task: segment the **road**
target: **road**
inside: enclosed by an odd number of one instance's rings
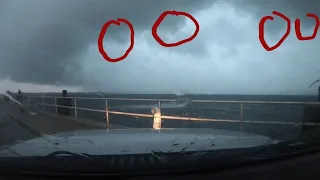
[[[45,134],[50,134],[60,132],[76,130],[101,129],[106,129],[103,126],[91,125],[87,123],[83,123],[56,116],[49,116],[36,111],[36,110],[29,107],[25,109],[21,114],[19,107],[17,105],[4,101],[0,101],[0,146],[15,143],[20,141],[18,140],[26,140],[41,136]]]

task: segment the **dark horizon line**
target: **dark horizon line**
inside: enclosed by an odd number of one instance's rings
[[[118,93],[100,92],[67,92],[69,93],[88,94],[96,94],[100,93],[104,95],[112,94],[111,95],[115,94],[120,95],[166,95],[185,96],[196,95],[213,96],[316,96],[318,95],[302,94],[288,94],[290,95],[284,94],[185,94],[181,95],[166,93]],[[32,94],[61,94],[61,92],[25,92],[23,93]]]

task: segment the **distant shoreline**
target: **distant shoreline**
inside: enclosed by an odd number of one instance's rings
[[[226,100],[249,101],[302,101],[311,102],[318,101],[318,95],[252,95],[220,94],[211,95],[199,94],[187,94],[183,95],[167,94],[132,94],[110,93],[103,93],[99,92],[95,93],[95,92],[91,93],[77,92],[68,92],[68,97],[86,97],[86,98],[90,97],[95,98],[99,97],[104,98],[134,98],[157,99],[168,99],[187,98],[195,100]],[[23,93],[33,96],[54,96],[61,97],[61,93]]]
[[[68,92],[68,94],[85,94],[110,95],[138,95],[136,96],[146,95],[150,96],[151,95],[160,95],[179,96],[313,96],[317,97],[319,95],[301,94],[292,94],[288,95],[278,94],[185,94],[181,95],[175,94],[162,93],[164,94],[156,93],[155,94],[149,93],[117,93],[99,92]],[[26,94],[61,94],[61,92],[23,92]]]

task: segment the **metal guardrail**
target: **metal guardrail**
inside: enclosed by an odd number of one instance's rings
[[[316,126],[320,126],[320,123],[302,122],[294,122],[262,121],[255,121],[243,120],[243,115],[244,105],[249,104],[275,104],[298,105],[320,105],[320,102],[314,102],[276,101],[230,101],[208,100],[190,100],[190,103],[220,103],[239,104],[240,108],[240,115],[239,119],[235,120],[231,119],[225,119],[203,118],[190,117],[170,116],[166,116],[161,114],[161,102],[174,102],[178,99],[151,99],[117,98],[101,98],[79,97],[67,97],[45,96],[26,96],[29,102],[34,102],[38,105],[41,105],[44,109],[44,106],[48,106],[55,107],[57,114],[58,110],[58,107],[74,109],[75,118],[78,118],[78,110],[94,111],[97,112],[105,113],[107,127],[110,127],[109,114],[113,114],[129,116],[154,118],[153,129],[161,129],[161,125],[162,119],[180,120],[191,121],[198,121],[217,122],[236,123],[240,123],[240,132],[242,129],[243,123],[264,124],[270,124],[293,125],[301,125]],[[134,101],[158,101],[158,107],[154,107],[151,114],[146,114],[126,112],[116,111],[110,111],[108,107],[108,100]],[[77,99],[100,100],[105,100],[105,109],[94,109],[79,107],[77,105]],[[64,98],[71,99],[75,102],[73,107],[57,105],[57,101],[58,97],[59,99]],[[54,104],[43,103],[46,98],[54,99]],[[41,102],[35,102],[34,98],[41,98]]]
[[[199,103],[223,103],[238,104],[242,103],[243,104],[285,104],[304,105],[320,105],[320,102],[312,102],[292,101],[234,101],[216,100],[190,100],[190,102]],[[176,99],[147,99],[127,98],[106,98],[86,97],[76,97],[78,96],[71,97],[67,97],[47,96],[25,96],[31,98],[32,97],[45,99],[46,98],[50,98],[54,99],[61,98],[70,99],[74,99],[101,100],[112,100],[131,101],[147,101],[174,102],[178,100]]]

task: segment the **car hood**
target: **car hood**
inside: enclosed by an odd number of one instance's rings
[[[223,149],[251,147],[263,145],[270,142],[270,138],[260,135],[225,130],[209,129],[202,129],[166,129],[156,130],[150,129],[94,130],[87,130],[64,132],[48,135],[25,141],[9,146],[0,151],[0,157],[17,156],[18,153],[21,156],[43,156],[56,151],[69,151],[75,153],[85,153],[93,155],[108,155],[131,154],[140,154],[156,152],[170,152],[193,151]],[[271,141],[274,143],[279,143],[276,141]]]

